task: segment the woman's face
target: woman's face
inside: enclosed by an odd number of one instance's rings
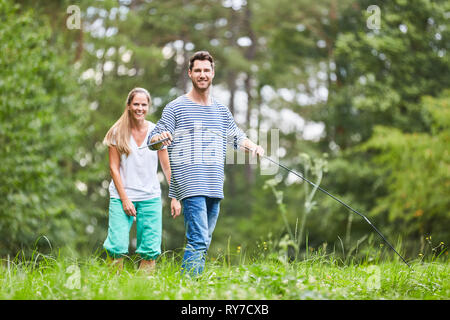
[[[137,92],[134,96],[131,102],[128,106],[130,114],[130,116],[134,119],[138,121],[144,120],[146,116],[149,108],[147,95],[141,92]]]

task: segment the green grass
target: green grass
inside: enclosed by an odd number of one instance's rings
[[[80,259],[72,259],[65,257],[55,257],[36,254],[30,260],[12,259],[3,259],[0,268],[0,299],[126,299],[192,299],[197,300],[232,299],[236,300],[249,299],[423,299],[450,299],[449,263],[436,261],[430,262],[417,261],[412,263],[412,270],[399,261],[387,261],[374,264],[365,263],[343,262],[330,256],[314,255],[307,260],[299,262],[285,263],[281,260],[264,257],[252,259],[239,257],[238,262],[233,265],[227,257],[208,260],[204,274],[195,280],[180,274],[180,260],[178,255],[168,253],[159,257],[157,270],[153,275],[143,274],[137,271],[138,262],[131,259],[126,261],[124,270],[119,274],[112,271],[106,261],[98,255]]]

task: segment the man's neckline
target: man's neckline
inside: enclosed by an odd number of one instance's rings
[[[210,103],[211,104],[204,105],[197,102],[188,97],[187,94],[184,94],[184,97],[191,102],[197,105],[205,107],[210,106],[211,106],[215,103],[213,101],[213,97],[211,96],[209,97]]]

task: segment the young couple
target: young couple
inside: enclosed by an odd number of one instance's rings
[[[128,251],[130,229],[135,217],[137,226],[137,252],[142,258],[139,269],[154,270],[155,261],[161,252],[162,211],[160,186],[157,176],[158,158],[169,187],[169,196],[171,200],[171,214],[174,219],[180,215],[182,206],[187,241],[182,263],[182,272],[195,276],[203,272],[206,253],[209,247],[219,213],[220,201],[223,197],[224,168],[227,140],[232,138],[235,149],[252,150],[252,154],[262,156],[264,152],[263,148],[249,140],[242,130],[238,128],[228,108],[210,96],[210,88],[214,75],[214,60],[207,51],[199,51],[190,58],[188,72],[193,85],[190,91],[167,104],[160,119],[156,125],[145,119],[151,100],[150,94],[144,89],[136,88],[131,91],[127,98],[125,111],[105,136],[104,142],[109,148],[109,161],[112,180],[109,188],[110,194],[108,234],[103,246],[111,257],[121,266],[123,257]],[[214,137],[204,138],[198,143],[192,131],[200,129],[215,133]],[[151,142],[155,142],[168,138],[163,142],[152,146],[152,150],[144,147]],[[178,132],[183,132],[183,136],[174,139]]]

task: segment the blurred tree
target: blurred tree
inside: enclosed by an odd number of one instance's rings
[[[450,91],[446,90],[439,98],[427,96],[422,99],[420,104],[423,114],[423,119],[431,129],[430,133],[421,132],[417,133],[404,133],[398,129],[380,126],[375,127],[374,135],[361,147],[366,150],[376,150],[375,163],[379,164],[383,174],[382,182],[387,186],[387,194],[378,198],[373,213],[388,212],[389,222],[402,225],[402,230],[417,237],[426,234],[432,234],[438,239],[444,239],[447,235],[450,218],[447,211],[450,207],[450,157],[448,149],[450,138]]]
[[[2,195],[0,206],[0,255],[9,254],[14,255],[22,248],[27,252],[41,236],[45,235],[49,239],[52,246],[69,246],[74,247],[85,242],[85,228],[89,223],[90,216],[83,214],[75,204],[74,197],[84,191],[84,184],[77,180],[77,172],[79,167],[75,161],[77,149],[82,145],[83,131],[89,111],[83,98],[85,94],[78,84],[76,74],[71,66],[71,62],[63,52],[59,37],[53,37],[46,17],[41,17],[32,10],[23,10],[11,1],[1,0],[0,5],[0,123],[0,155],[2,162],[0,169],[0,191]]]
[[[391,225],[393,231],[416,233],[434,229],[433,217],[443,218],[445,203],[439,191],[433,201],[437,206],[419,204],[424,213],[405,224],[401,222],[400,194],[390,188],[407,181],[407,171],[392,154],[401,148],[394,140],[420,136],[424,141],[436,130],[425,106],[441,102],[432,99],[449,87],[448,34],[448,3],[442,0],[389,1],[349,0],[288,1],[250,0],[245,1],[217,0],[177,0],[155,1],[132,0],[76,1],[81,13],[81,29],[69,29],[66,25],[70,0],[43,2],[19,0],[23,8],[32,8],[27,13],[14,9],[7,1],[2,28],[1,75],[2,101],[8,101],[2,113],[2,154],[10,153],[18,138],[9,129],[13,126],[11,106],[18,93],[17,84],[25,83],[28,94],[37,99],[66,99],[80,112],[79,116],[58,116],[58,125],[47,126],[73,136],[70,145],[58,145],[38,154],[51,160],[53,152],[61,160],[49,169],[40,165],[41,158],[26,157],[28,171],[40,173],[24,180],[32,184],[45,178],[63,181],[53,196],[67,204],[62,211],[79,219],[75,226],[79,242],[88,251],[100,247],[106,235],[109,174],[106,148],[101,143],[105,133],[123,112],[126,94],[135,86],[145,87],[151,92],[153,103],[149,120],[156,122],[167,102],[188,90],[190,85],[186,70],[189,56],[197,50],[208,50],[217,58],[213,94],[228,105],[242,129],[280,129],[279,146],[273,150],[270,142],[266,151],[269,156],[280,156],[280,162],[300,172],[306,170],[299,154],[307,153],[312,159],[330,153],[329,168],[321,183],[325,188],[360,211],[376,215],[376,226]],[[230,235],[232,244],[253,243],[272,232],[275,237],[287,231],[274,195],[262,187],[267,179],[276,179],[278,191],[283,192],[284,216],[293,228],[307,232],[310,245],[332,242],[340,235],[361,237],[372,230],[365,224],[356,224],[351,213],[328,197],[317,193],[317,209],[305,219],[304,185],[281,170],[273,176],[260,176],[256,165],[226,165],[225,196],[212,247],[226,248]],[[183,244],[184,228],[181,219],[173,221],[168,214],[167,185],[162,181],[164,206],[163,237],[165,249],[181,248]],[[369,29],[367,22],[373,13],[366,11],[371,4],[380,7],[380,29]],[[27,216],[35,225],[45,221],[43,211],[38,210]],[[69,238],[71,226],[62,213],[60,233]],[[2,187],[9,191],[20,182],[4,176]],[[60,105],[44,104],[51,114],[62,112]],[[310,126],[323,127],[323,132],[308,138]],[[54,124],[43,110],[34,118]],[[386,139],[386,145],[379,144],[381,134],[391,134],[393,140]],[[14,228],[24,219],[8,215]],[[11,172],[12,160],[8,160],[1,172]],[[22,192],[27,199],[37,192],[35,188]],[[417,167],[431,165],[423,159],[417,159]],[[54,131],[45,131],[50,142],[55,138]],[[69,196],[64,192],[73,187],[74,181],[78,187]],[[26,21],[19,27],[11,16]],[[380,158],[379,150],[386,150],[388,158]],[[42,126],[31,129],[43,136]],[[33,236],[29,228],[20,237]],[[46,21],[42,28],[32,19]],[[19,38],[15,32],[23,29],[24,36]],[[23,67],[32,71],[10,72]],[[433,149],[442,161],[446,156]],[[360,148],[368,140],[371,147]],[[394,174],[384,168],[400,170]],[[33,141],[32,148],[42,148]]]
[[[398,192],[392,193],[393,183],[399,189],[400,176],[408,175],[409,169],[397,166],[395,172],[387,171],[378,166],[382,163],[388,168],[392,168],[398,160],[391,156],[388,162],[380,162],[378,157],[374,158],[372,152],[364,152],[358,147],[373,136],[373,127],[377,127],[374,140],[381,139],[382,134],[391,147],[396,150],[394,141],[400,139],[397,143],[402,143],[404,138],[414,133],[419,136],[433,132],[424,112],[423,96],[437,96],[450,85],[450,68],[448,52],[449,47],[446,14],[449,8],[447,1],[399,1],[357,1],[342,12],[342,20],[347,22],[337,35],[333,58],[333,77],[330,82],[328,100],[327,104],[314,110],[311,118],[325,122],[325,134],[320,143],[321,149],[330,152],[336,160],[330,163],[330,173],[324,180],[325,184],[343,196],[354,200],[355,206],[363,211],[377,215],[375,222],[379,225],[389,225],[392,233],[409,234],[411,238],[426,230],[425,225],[432,222],[423,223],[421,228],[416,224],[391,223],[394,217],[398,217],[400,211],[391,205],[405,201]],[[380,10],[380,28],[369,28],[367,22],[373,13],[366,10],[371,5],[377,5]],[[367,230],[353,228],[358,237]],[[325,203],[328,209],[335,213],[338,209]],[[447,209],[440,208],[442,215],[446,215]],[[388,131],[377,126],[392,127]],[[424,161],[418,160],[417,165],[425,165]],[[385,180],[386,174],[393,175]],[[431,219],[432,213],[427,216]]]
[[[110,178],[108,168],[107,151],[101,143],[107,130],[119,117],[125,107],[125,100],[128,93],[133,87],[143,87],[149,90],[153,100],[149,120],[156,123],[166,103],[187,90],[189,84],[187,74],[188,57],[198,50],[209,50],[215,57],[220,56],[220,51],[216,52],[217,43],[212,41],[224,28],[223,22],[217,22],[223,15],[224,8],[214,1],[166,1],[162,2],[124,1],[105,1],[101,3],[93,3],[83,8],[84,16],[84,48],[83,59],[80,67],[83,71],[80,79],[91,88],[89,95],[94,110],[89,121],[92,132],[82,152],[92,160],[86,164],[90,168],[83,180],[88,188],[87,195],[90,205],[97,210],[99,232],[92,239],[99,246],[106,236],[108,185]],[[164,229],[163,238],[165,248],[181,247],[184,239],[184,227],[181,219],[174,221],[170,218],[167,197],[167,184],[160,174],[163,190],[163,217]],[[220,80],[225,70],[220,66],[216,76]]]

